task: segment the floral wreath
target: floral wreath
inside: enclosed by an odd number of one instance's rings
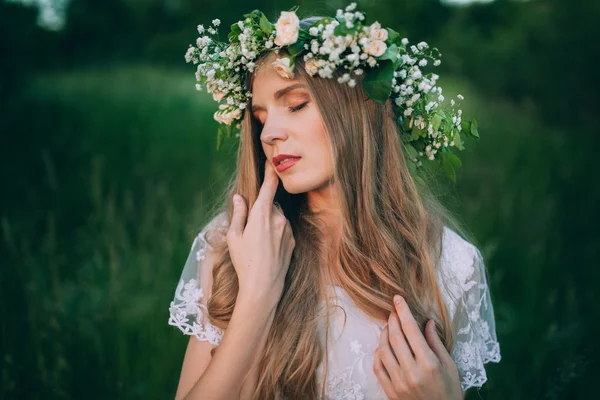
[[[369,98],[383,105],[390,98],[403,145],[412,173],[426,160],[435,160],[440,163],[451,180],[456,181],[455,168],[461,167],[461,161],[450,149],[464,150],[463,136],[479,139],[476,120],[462,120],[462,110],[457,108],[463,97],[459,94],[443,111],[440,106],[444,101],[441,87],[435,85],[440,76],[433,73],[426,74],[420,69],[429,65],[439,66],[441,53],[424,42],[409,46],[409,41],[390,28],[382,28],[378,21],[369,25],[365,23],[365,13],[356,10],[356,3],[352,3],[343,10],[338,9],[335,17],[320,18],[306,29],[301,29],[296,7],[289,11],[283,11],[275,25],[260,11],[256,10],[244,15],[245,19],[231,25],[227,43],[219,41],[218,34],[219,19],[214,19],[208,29],[199,24],[196,47],[190,45],[185,56],[186,61],[197,65],[196,76],[196,89],[201,92],[203,85],[219,104],[213,118],[220,123],[216,148],[221,148],[223,139],[231,137],[235,129],[240,130],[240,121],[252,95],[245,87],[246,78],[257,68],[255,62],[264,52],[286,50],[288,54],[273,62],[274,69],[284,78],[294,78],[294,60],[302,55],[306,72],[311,76],[334,79],[334,72],[340,70],[346,72],[338,74],[337,82],[354,87],[356,83],[355,77],[363,74],[362,87]]]

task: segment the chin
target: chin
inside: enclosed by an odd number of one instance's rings
[[[328,180],[297,179],[297,177],[291,176],[280,178],[283,186],[286,191],[291,194],[297,194],[306,193],[312,191],[317,190],[321,188],[327,184]]]

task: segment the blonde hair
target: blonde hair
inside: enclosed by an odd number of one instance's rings
[[[295,69],[296,76],[305,81],[322,117],[328,137],[334,168],[334,183],[340,202],[342,221],[337,263],[330,267],[339,285],[347,292],[358,308],[371,317],[385,321],[393,310],[392,298],[396,293],[404,296],[422,330],[429,318],[434,318],[440,337],[448,350],[452,350],[454,339],[453,329],[436,276],[441,250],[441,240],[443,225],[458,227],[452,216],[426,188],[417,186],[407,166],[390,101],[382,105],[368,99],[359,80],[354,88],[331,79],[311,77],[304,71],[302,57],[297,57]],[[289,220],[293,230],[296,245],[264,351],[256,367],[260,372],[253,399],[312,398],[324,397],[325,378],[318,388],[317,369],[322,361],[327,362],[327,341],[321,343],[319,332],[320,320],[328,321],[329,300],[324,311],[320,308],[321,299],[327,299],[326,288],[321,275],[321,257],[324,253],[318,217],[308,209],[306,194],[289,194],[280,186],[275,197]],[[218,212],[223,212],[230,222],[233,208],[232,199],[234,192],[244,196],[250,209],[256,200],[264,175],[265,158],[260,141],[260,126],[250,113],[246,111],[242,124],[236,175],[228,188],[224,204]],[[216,232],[208,238],[219,257],[213,268],[213,285],[208,307],[211,323],[226,330],[234,308],[238,291],[238,281],[222,232]]]

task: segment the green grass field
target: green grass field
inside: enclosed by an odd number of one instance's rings
[[[187,339],[167,324],[169,303],[194,235],[206,223],[207,214],[234,170],[234,151],[230,148],[217,154],[213,100],[194,91],[193,73],[141,66],[121,66],[45,75],[31,82],[6,122],[11,128],[9,145],[3,152],[3,177],[6,183],[1,220],[3,313],[1,399],[161,399],[173,397]],[[574,398],[587,392],[586,384],[594,374],[598,312],[595,306],[600,297],[593,290],[599,281],[596,242],[585,240],[594,228],[585,216],[596,207],[581,191],[598,193],[598,189],[587,187],[588,174],[580,177],[584,146],[536,121],[533,111],[485,97],[483,88],[477,90],[461,82],[445,82],[447,99],[459,90],[465,95],[465,115],[476,115],[482,140],[478,143],[468,142],[456,186],[439,194],[473,233],[489,268],[503,362],[488,367],[490,381],[470,399]]]

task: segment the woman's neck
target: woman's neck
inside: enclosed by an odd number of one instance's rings
[[[337,192],[334,185],[330,183],[327,186],[308,192],[307,195],[308,206],[311,212],[318,216],[321,224],[320,229],[323,231],[325,242],[324,244],[330,246],[336,244],[341,235],[341,209]]]
[[[322,254],[323,278],[328,284],[336,284],[337,282],[331,272],[336,269],[334,266],[338,261],[338,249],[341,236],[342,216],[338,198],[334,185],[331,184],[323,188],[313,191],[307,193],[308,206],[312,213],[318,216],[319,222],[319,227],[322,232],[322,242],[324,253]]]

